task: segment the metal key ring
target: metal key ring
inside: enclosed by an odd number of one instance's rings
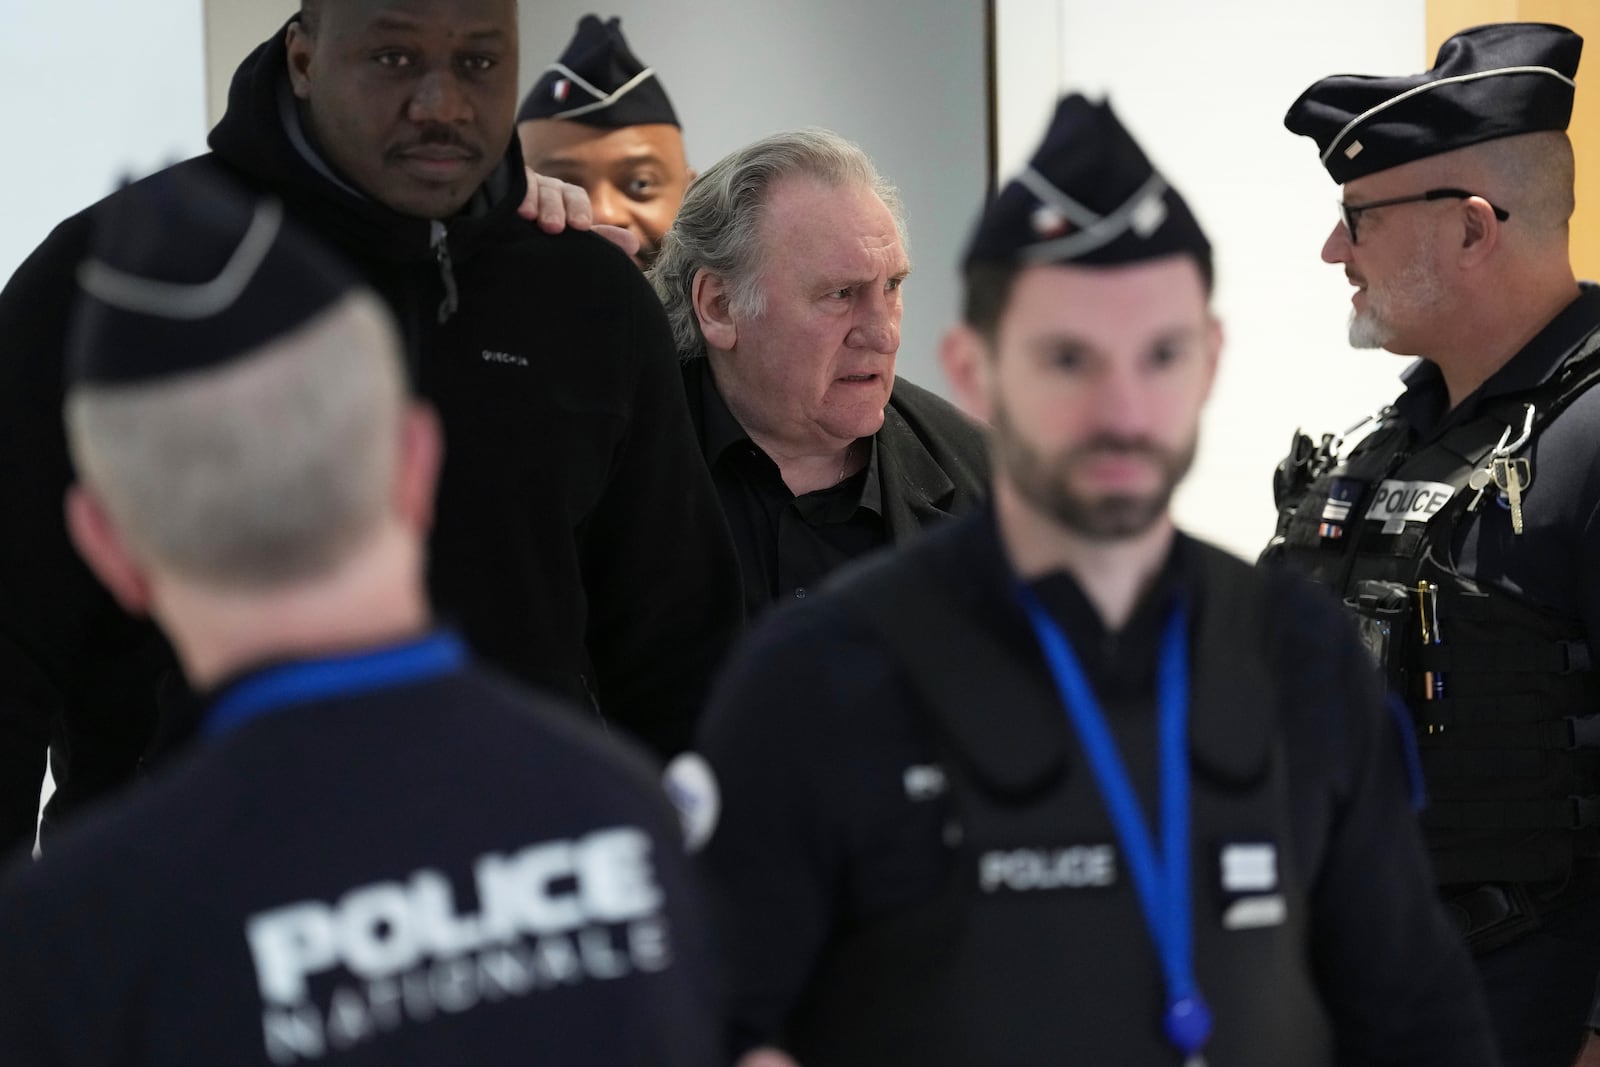
[[[1525,417],[1521,435],[1508,446],[1504,443],[1510,432],[1509,425],[1502,435],[1501,442],[1493,451],[1492,456],[1503,458],[1511,455],[1523,447],[1530,439],[1536,412],[1535,404],[1524,404],[1525,410]]]

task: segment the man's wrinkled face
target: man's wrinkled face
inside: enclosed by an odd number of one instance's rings
[[[693,173],[687,166],[681,130],[670,124],[648,124],[606,129],[560,119],[532,119],[517,126],[525,161],[534,171],[584,188],[590,197],[595,222],[626,228],[641,239],[636,261],[646,270],[654,263],[661,240],[674,221]]]
[[[755,315],[734,314],[737,338],[731,351],[712,357],[717,384],[747,430],[795,449],[836,449],[879,430],[892,388],[902,312],[901,287],[911,268],[891,211],[867,185],[833,187],[808,178],[784,179],[771,189],[760,231],[765,260],[758,285],[764,307]]]
[[[986,363],[988,407],[998,472],[1032,508],[1074,534],[1094,540],[1118,540],[1141,535],[1166,515],[1171,496],[1194,460],[1201,412],[1214,375],[1220,348],[1220,327],[1210,313],[1199,269],[1189,256],[1172,257],[1117,267],[1034,266],[1018,274]]]
[[[518,48],[515,0],[336,0],[324,3],[314,34],[296,22],[290,26],[288,41],[290,78],[295,94],[306,104],[317,145],[332,165],[357,188],[400,214],[444,220],[459,211],[500,162],[510,140],[516,103]]]

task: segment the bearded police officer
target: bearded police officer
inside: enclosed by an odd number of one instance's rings
[[[379,299],[292,230],[279,204],[251,201],[191,171],[172,171],[135,186],[101,207],[71,336],[68,436],[82,480],[68,495],[69,524],[77,547],[123,607],[158,619],[203,702],[191,748],[156,779],[66,831],[38,864],[21,863],[0,890],[0,1061],[9,1064],[399,1064],[484,1063],[711,1064],[705,970],[686,911],[684,861],[672,816],[643,760],[613,748],[551,697],[529,695],[473,663],[456,637],[429,627],[422,556],[440,450],[433,414],[406,399],[398,333]]]
[[[583,188],[588,195],[592,218],[598,223],[625,228],[641,242],[634,259],[648,269],[659,252],[661,239],[673,221],[694,172],[687,164],[681,124],[658,76],[635,56],[621,31],[619,17],[605,21],[590,13],[582,17],[575,34],[557,61],[548,67],[524,98],[517,115],[517,132],[525,159],[533,170]]]
[[[1600,616],[1600,393],[1589,388],[1600,373],[1600,290],[1575,281],[1568,253],[1568,222],[1573,209],[1573,154],[1566,134],[1582,40],[1558,25],[1502,24],[1469,29],[1445,42],[1431,71],[1404,77],[1333,76],[1311,86],[1287,112],[1287,128],[1314,139],[1332,179],[1343,186],[1343,215],[1321,252],[1356,285],[1349,331],[1352,345],[1423,357],[1404,373],[1405,393],[1379,413],[1354,447],[1299,437],[1278,478],[1279,528],[1267,558],[1284,560],[1338,591],[1359,614],[1367,640],[1414,716],[1431,802],[1422,822],[1444,898],[1475,955],[1506,1057],[1519,1065],[1567,1064],[1578,1041],[1600,956],[1600,682],[1592,655]]]
[[[800,608],[770,615],[716,686],[696,756],[682,757],[671,773],[719,893],[734,981],[736,1051],[777,1043],[805,1067],[842,1064],[1482,1064],[1495,1062],[1466,954],[1438,906],[1409,804],[1404,738],[1355,635],[1334,604],[1293,576],[1258,571],[1174,530],[1167,501],[1190,464],[1222,337],[1209,305],[1212,253],[1194,217],[1105,106],[1075,96],[1062,101],[1041,150],[985,214],[966,256],[966,317],[942,352],[958,392],[993,425],[993,504],[853,573]],[[748,1062],[780,1062],[769,1048]]]

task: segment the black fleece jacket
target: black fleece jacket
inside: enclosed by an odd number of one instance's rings
[[[549,237],[515,214],[527,187],[514,137],[503,164],[461,215],[442,223],[399,215],[343,183],[312,149],[287,85],[281,32],[246,59],[233,80],[227,113],[210,137],[211,153],[177,165],[215,171],[284,202],[290,214],[353,262],[394,310],[404,335],[413,382],[443,417],[446,451],[431,547],[430,587],[438,610],[482,656],[521,679],[577,696],[666,755],[686,745],[708,676],[741,626],[738,568],[727,529],[691,430],[666,318],[651,289],[628,258],[596,236],[571,232]],[[62,520],[62,495],[72,477],[61,421],[63,341],[90,228],[86,211],[62,223],[17,271],[0,295],[0,845],[0,851],[30,838],[48,743],[59,788],[46,823],[127,781],[156,736],[183,735],[185,702],[170,653],[153,627],[124,616],[74,555]]]

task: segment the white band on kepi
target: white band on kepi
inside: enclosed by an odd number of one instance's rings
[[[1321,155],[1321,161],[1325,166],[1338,145],[1355,128],[1373,116],[1416,95],[1442,86],[1473,81],[1492,76],[1518,74],[1539,74],[1551,76],[1566,84],[1575,88],[1575,81],[1555,69],[1545,66],[1529,65],[1499,68],[1438,79],[1406,90],[1374,106],[1351,120],[1340,131]]]
[[[89,294],[104,303],[122,310],[168,319],[197,320],[211,317],[230,307],[243,293],[273,247],[283,224],[283,209],[276,200],[267,200],[257,206],[247,231],[227,263],[215,278],[205,283],[187,284],[155,280],[132,275],[98,260],[88,260],[79,266],[77,275],[80,286]]]
[[[610,107],[622,97],[655,75],[653,68],[646,68],[608,95],[603,93],[574,73],[563,64],[555,63],[546,69],[557,71],[568,77],[590,94],[602,98],[593,102],[551,115],[551,119],[569,119]]]
[[[1053,262],[1073,259],[1105,246],[1135,227],[1141,216],[1149,220],[1159,210],[1164,219],[1164,205],[1161,200],[1168,188],[1166,181],[1154,172],[1137,191],[1115,210],[1101,217],[1067,196],[1030,166],[1017,179],[1038,196],[1037,183],[1042,183],[1054,193],[1050,205],[1070,215],[1082,228],[1079,232],[1028,246],[1021,250],[1021,258],[1031,262]],[[1087,213],[1088,222],[1081,221],[1077,213]],[[1161,219],[1157,219],[1150,231],[1160,224]],[[1069,204],[1076,212],[1068,212]],[[1036,181],[1027,178],[1031,173]]]
[[[1069,196],[1053,184],[1032,166],[1026,166],[1015,179],[1044,204],[1049,206],[1082,229],[1086,229],[1100,220],[1100,215]]]
[[[554,62],[540,75],[553,71],[559,73],[570,82],[574,83],[594,97],[603,99],[607,94],[603,91],[589,82],[563,63]]]

